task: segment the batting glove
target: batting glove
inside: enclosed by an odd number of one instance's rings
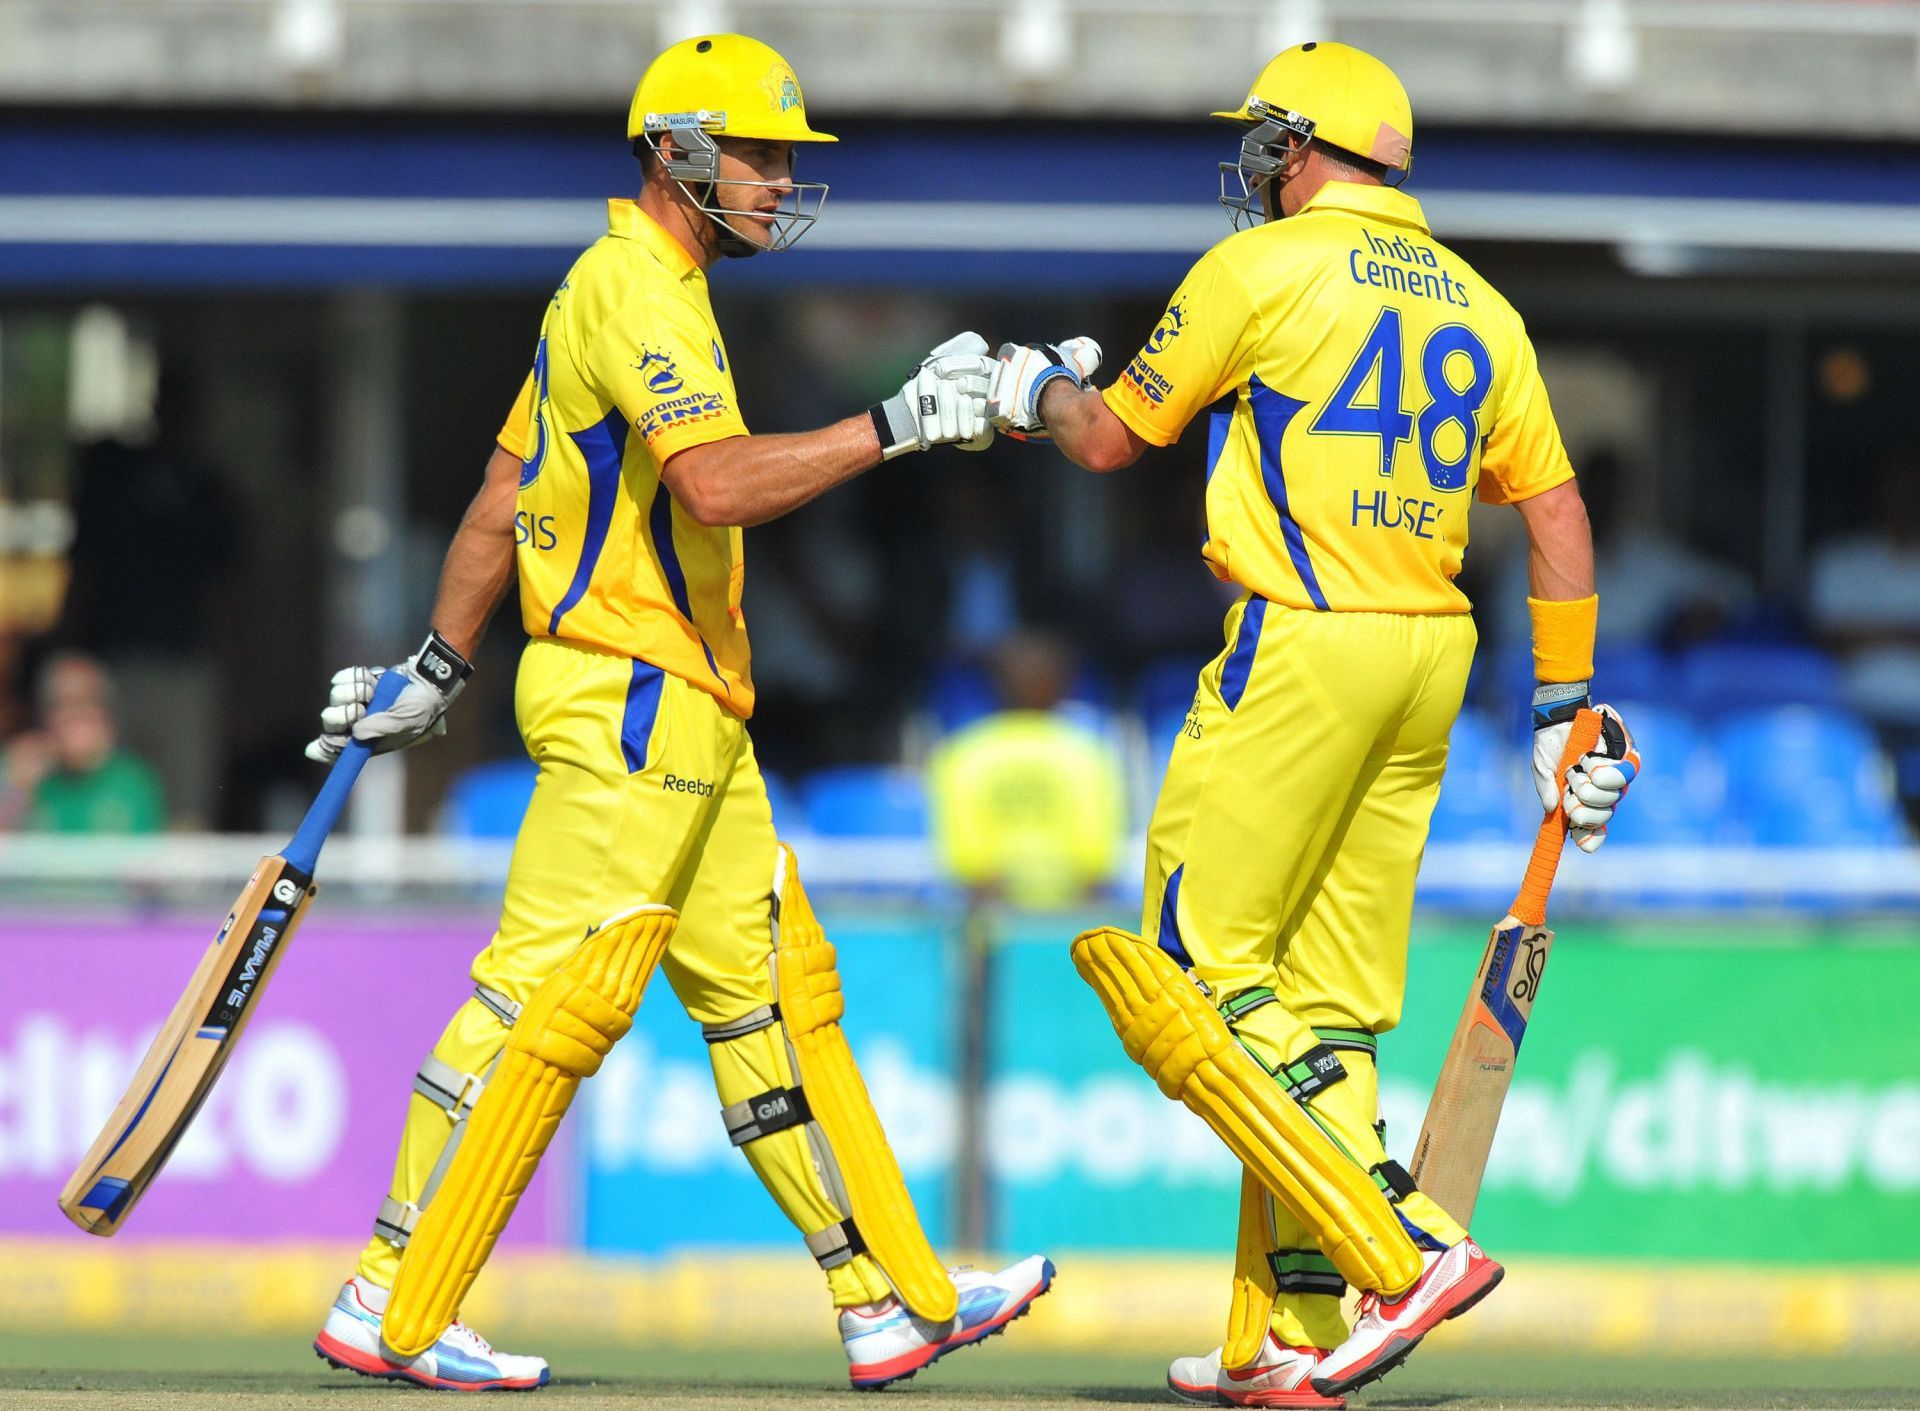
[[[994,367],[983,338],[969,331],[934,347],[897,394],[870,410],[884,460],[939,444],[959,444],[963,450],[981,451],[993,440],[994,429],[987,421],[986,402]]]
[[[1594,853],[1603,844],[1615,809],[1641,768],[1641,759],[1621,715],[1610,705],[1592,706],[1588,682],[1537,686],[1533,704],[1534,739],[1533,772],[1536,791],[1545,812],[1560,804],[1566,812],[1570,838],[1583,852]],[[1592,708],[1602,716],[1601,737],[1595,748],[1573,764],[1562,781],[1557,775],[1558,763],[1565,750],[1575,714],[1582,708]]]
[[[473,667],[435,631],[410,660],[394,667],[408,682],[390,707],[370,715],[366,712],[379,679],[387,669],[378,667],[348,667],[336,673],[331,680],[329,704],[321,713],[322,733],[305,748],[306,757],[329,765],[337,759],[351,738],[369,746],[374,754],[389,753],[445,733],[445,711],[471,674]]]
[[[1024,439],[1042,439],[1048,434],[1038,412],[1041,394],[1054,379],[1067,378],[1075,388],[1083,387],[1101,364],[1101,348],[1092,337],[1080,336],[1058,343],[1004,344],[1000,348],[988,401],[988,414],[997,428]]]

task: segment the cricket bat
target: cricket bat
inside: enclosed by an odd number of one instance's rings
[[[319,853],[371,751],[364,744],[349,740],[288,847],[261,860],[136,1071],[124,1095],[59,1197],[59,1207],[81,1229],[104,1238],[115,1233],[153,1182],[206,1099],[230,1057],[259,998],[317,890],[312,881]],[[368,713],[385,709],[406,685],[402,674],[393,670],[380,677]]]
[[[1563,805],[1558,803],[1539,828],[1521,887],[1509,913],[1494,926],[1436,1084],[1409,1169],[1415,1183],[1464,1228],[1468,1228],[1517,1057],[1543,977],[1554,934],[1544,926],[1547,901],[1568,830]],[[1598,744],[1603,719],[1597,712],[1582,709],[1576,717],[1556,775],[1563,783],[1569,768]]]

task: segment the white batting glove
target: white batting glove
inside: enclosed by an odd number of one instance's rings
[[[1535,692],[1533,714],[1535,729],[1533,772],[1536,791],[1545,812],[1560,804],[1565,810],[1571,839],[1581,850],[1592,854],[1601,847],[1618,804],[1641,768],[1641,759],[1621,715],[1610,705],[1591,706],[1587,682],[1562,685],[1541,685]],[[1580,708],[1594,708],[1602,717],[1601,737],[1594,749],[1575,762],[1563,781],[1556,777],[1559,761],[1566,748],[1574,716]]]
[[[986,416],[986,401],[995,365],[983,337],[967,331],[936,346],[916,368],[898,393],[870,410],[884,460],[939,444],[956,444],[969,451],[984,450],[995,434]]]
[[[351,738],[369,746],[375,755],[392,752],[445,732],[445,711],[471,674],[473,668],[435,631],[411,659],[391,669],[401,672],[408,682],[390,707],[369,716],[367,709],[385,667],[347,667],[331,678],[329,704],[321,713],[322,733],[305,747],[306,757],[329,765],[337,759]]]
[[[1084,386],[1101,364],[1101,348],[1093,338],[1083,335],[1059,343],[1003,344],[1000,349],[988,402],[988,414],[997,428],[1026,439],[1046,437],[1047,433],[1038,411],[1041,394],[1053,380],[1064,377],[1077,388]]]

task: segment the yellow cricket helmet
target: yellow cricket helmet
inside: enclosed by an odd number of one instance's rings
[[[817,219],[829,187],[821,182],[729,180],[729,187],[777,191],[779,205],[763,240],[744,233],[738,219],[763,220],[768,213],[730,209],[719,204],[720,137],[789,142],[837,142],[837,137],[811,129],[798,79],[789,63],[772,47],[742,34],[720,34],[692,38],[671,46],[656,58],[639,82],[629,111],[628,134],[638,154],[644,147],[658,158],[665,172],[718,228],[718,250],[731,258],[789,248]]]
[[[1378,58],[1350,46],[1329,42],[1309,42],[1284,50],[1264,67],[1238,109],[1213,112],[1213,117],[1247,125],[1237,162],[1221,164],[1221,204],[1229,210],[1235,230],[1266,219],[1263,191],[1297,161],[1308,140],[1316,140],[1404,176],[1411,168],[1412,118],[1409,97],[1397,76]]]
[[[1249,124],[1272,120],[1305,137],[1312,137],[1395,171],[1410,170],[1413,124],[1410,101],[1402,82],[1384,62],[1360,49],[1334,42],[1309,42],[1285,50],[1265,65],[1239,109],[1214,112],[1212,117]]]
[[[695,124],[709,134],[794,142],[836,142],[836,137],[813,130],[807,120],[804,97],[795,72],[784,57],[768,45],[742,34],[716,34],[683,40],[662,52],[642,76],[632,100],[628,123],[628,139]]]

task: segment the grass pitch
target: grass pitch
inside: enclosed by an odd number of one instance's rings
[[[546,1354],[556,1366],[556,1382],[526,1403],[528,1411],[596,1411],[600,1408],[754,1408],[763,1411],[839,1406],[858,1411],[964,1411],[1003,1406],[1035,1411],[1172,1404],[1163,1387],[1165,1357],[1161,1351],[1072,1354],[1025,1351],[1012,1338],[954,1355],[912,1381],[867,1401],[846,1390],[844,1362],[831,1344],[807,1351],[539,1345],[506,1338],[506,1345]],[[1796,1357],[1765,1361],[1500,1355],[1475,1357],[1435,1350],[1351,1399],[1356,1411],[1573,1411],[1577,1408],[1658,1411],[1903,1411],[1920,1405],[1920,1354],[1843,1360]],[[336,1411],[373,1411],[386,1406],[444,1407],[449,1399],[351,1376],[325,1367],[299,1336],[202,1338],[0,1331],[0,1411],[16,1408],[105,1408],[109,1411]]]

